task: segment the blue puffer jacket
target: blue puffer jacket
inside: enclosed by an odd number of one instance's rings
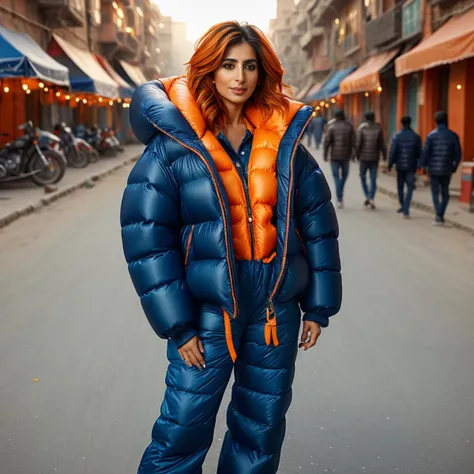
[[[459,138],[457,134],[451,130],[445,125],[439,125],[437,129],[433,130],[428,136],[426,140],[422,155],[421,166],[428,169],[428,172],[433,175],[450,175],[456,171],[462,157],[462,153]]]
[[[131,277],[145,313],[153,329],[161,338],[176,338],[196,325],[200,305],[211,304],[223,309],[233,316],[238,316],[235,258],[232,245],[229,207],[223,185],[210,155],[188,122],[168,97],[159,80],[142,85],[134,94],[130,113],[131,123],[136,136],[148,147],[132,171],[123,197],[121,216],[123,246]],[[298,296],[306,318],[327,326],[329,317],[338,312],[341,302],[341,281],[338,245],[338,226],[327,183],[317,163],[299,142],[312,113],[312,108],[304,107],[295,116],[281,142],[277,158],[278,200],[275,211],[277,232],[277,256],[272,262],[275,266],[272,287],[276,287],[275,304]]]
[[[403,171],[414,172],[417,170],[422,151],[421,137],[409,127],[408,127],[401,130],[393,137],[390,150],[389,168],[391,168],[395,165],[398,171]]]

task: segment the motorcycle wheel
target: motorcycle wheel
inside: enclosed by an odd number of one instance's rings
[[[83,151],[81,150],[77,151],[74,149],[72,149],[67,158],[68,164],[72,167],[80,169],[84,168],[89,164],[89,160],[87,154]]]
[[[31,172],[38,169],[42,169],[42,171],[31,176],[32,181],[38,186],[43,186],[55,184],[62,180],[66,170],[66,165],[62,157],[54,151],[50,150],[43,153],[49,163],[49,167],[45,169],[42,167],[44,166],[40,156],[36,156],[28,163],[27,171]]]
[[[95,163],[99,161],[100,157],[99,153],[94,149],[93,149],[88,152],[88,159],[89,163]]]

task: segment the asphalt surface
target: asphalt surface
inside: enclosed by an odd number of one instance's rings
[[[339,212],[344,273],[344,305],[314,349],[299,356],[293,403],[288,415],[287,434],[279,473],[283,474],[336,473],[425,473],[474,474],[474,238],[453,228],[432,228],[430,215],[415,210],[408,222],[395,213],[395,203],[380,195],[377,211],[364,211],[356,169],[352,168],[344,210]],[[162,398],[166,365],[165,344],[156,338],[143,315],[128,276],[121,249],[118,215],[121,195],[128,171],[123,169],[90,190],[82,190],[0,231],[0,474],[133,474],[150,437],[150,432]],[[204,474],[215,474],[219,449],[224,432],[227,396],[219,414],[214,443],[204,467]]]

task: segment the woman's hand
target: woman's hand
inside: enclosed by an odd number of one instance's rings
[[[304,352],[305,351],[313,347],[316,343],[321,333],[321,328],[319,324],[315,322],[311,321],[303,321],[303,328],[301,338],[301,343],[299,344],[299,348],[304,348]]]
[[[194,336],[194,337],[180,347],[178,351],[185,363],[190,367],[194,366],[200,370],[206,367],[204,359],[202,355],[204,353],[204,349],[203,345],[198,336]]]

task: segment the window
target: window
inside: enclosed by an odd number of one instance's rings
[[[402,31],[403,37],[408,37],[415,34],[419,32],[421,27],[420,19],[421,1],[419,0],[415,0],[410,3],[403,5],[403,16]]]
[[[88,4],[89,14],[90,12],[91,23],[96,26],[100,25],[101,23],[101,1],[99,0],[89,0]],[[109,16],[109,23],[110,21],[110,14]]]
[[[383,7],[383,0],[364,0],[365,12],[366,20],[367,22],[373,20],[379,16],[382,11]]]

